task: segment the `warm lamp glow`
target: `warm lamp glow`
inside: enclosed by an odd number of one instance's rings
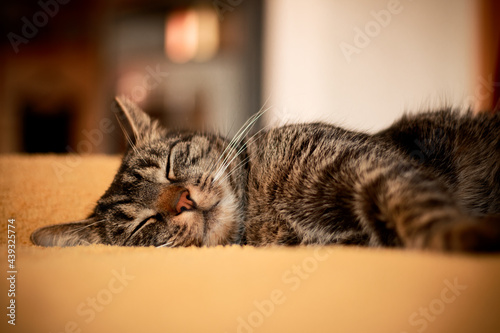
[[[174,12],[167,16],[165,27],[165,48],[166,54],[171,61],[178,63],[184,63],[191,60],[202,61],[207,61],[215,55],[218,49],[219,41],[219,27],[216,13],[210,8],[199,7],[201,8],[178,11]]]
[[[217,15],[212,9],[208,8],[200,8],[197,12],[198,16],[199,26],[198,34],[199,38],[198,43],[198,51],[196,55],[195,60],[200,61],[206,61],[210,59],[217,53],[219,45],[219,23]]]
[[[147,96],[148,91],[144,87],[144,76],[139,72],[135,71],[131,71],[121,75],[117,83],[117,94],[129,96],[135,102],[139,103],[145,100]]]

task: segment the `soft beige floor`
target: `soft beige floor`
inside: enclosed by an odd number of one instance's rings
[[[99,246],[68,248],[41,248],[30,245],[29,234],[38,226],[80,219],[90,212],[94,203],[108,186],[119,164],[119,158],[104,156],[5,156],[0,156],[0,212],[2,237],[0,243],[3,275],[7,276],[6,238],[7,219],[16,218],[16,327],[7,324],[8,281],[2,277],[0,285],[2,316],[0,332],[304,332],[500,332],[500,256],[455,256],[394,250],[378,250],[350,247],[306,248],[268,248],[264,249],[232,247],[166,249]]]
[[[84,157],[77,155],[40,155],[26,156],[0,155],[0,217],[15,218],[18,231],[18,244],[31,245],[29,237],[32,231],[41,226],[81,219],[85,217],[91,212],[94,205],[110,184],[120,164],[120,158],[116,156],[88,156]],[[6,224],[1,223],[1,232],[5,234]],[[0,242],[5,243],[5,236]]]

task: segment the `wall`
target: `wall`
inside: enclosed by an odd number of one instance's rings
[[[490,78],[486,75],[479,76],[478,53],[478,2],[463,0],[446,1],[412,0],[390,1],[386,0],[336,1],[321,0],[301,1],[271,0],[266,2],[265,10],[263,103],[267,100],[267,105],[273,107],[266,117],[267,122],[274,123],[319,120],[334,122],[352,128],[374,131],[388,125],[406,110],[416,110],[448,104],[458,105],[473,104],[492,95],[486,83]]]

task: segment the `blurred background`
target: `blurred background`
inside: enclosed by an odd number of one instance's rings
[[[328,121],[353,129],[375,131],[388,125],[405,111],[416,111],[448,105],[459,107],[469,106],[476,110],[492,110],[499,106],[500,77],[499,68],[500,4],[492,0],[363,0],[359,1],[229,0],[183,1],[157,0],[45,0],[35,1],[19,0],[9,4],[1,3],[0,84],[0,153],[24,152],[33,153],[116,153],[124,150],[123,136],[113,113],[112,100],[115,95],[126,95],[169,128],[186,127],[203,130],[215,130],[228,135],[233,135],[248,117],[263,107],[269,109],[259,126],[305,121]]]

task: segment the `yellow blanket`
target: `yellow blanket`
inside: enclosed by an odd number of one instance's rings
[[[96,246],[68,248],[40,248],[30,244],[29,235],[37,227],[85,218],[110,183],[119,165],[119,158],[114,156],[43,155],[27,156],[3,155],[0,159],[0,198],[2,279],[0,285],[2,317],[0,325],[1,332],[278,332],[500,332],[500,255],[455,255],[347,247],[305,248],[257,248],[234,246],[230,247],[161,249]],[[8,237],[15,234],[15,248],[10,246],[12,257],[8,257]]]

